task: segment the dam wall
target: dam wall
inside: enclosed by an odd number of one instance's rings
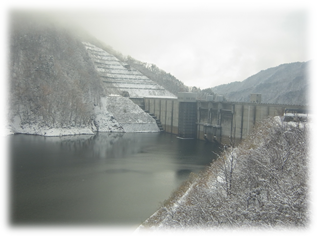
[[[147,97],[145,98],[144,99],[144,110],[150,113],[155,115],[161,122],[162,125],[165,132],[174,134],[178,135],[178,123],[179,103],[178,99],[174,98],[155,98]]]
[[[283,116],[285,109],[306,109],[306,107],[298,105],[268,104],[257,103],[221,102],[216,102],[198,101],[197,121],[197,139],[204,139],[205,133],[210,141],[216,138],[216,140],[224,144],[238,144],[250,134],[257,123],[270,117],[279,116]]]
[[[297,105],[275,104],[236,102],[218,101],[186,100],[182,98],[144,97],[144,109],[155,116],[160,120],[165,132],[174,134],[182,138],[196,138],[202,140],[206,138],[210,141],[217,141],[224,144],[238,144],[250,134],[257,123],[265,119],[276,116],[283,116],[285,109],[307,109],[306,106]]]

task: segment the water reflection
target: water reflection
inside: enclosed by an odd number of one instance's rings
[[[24,223],[29,224],[78,224],[128,224],[138,225],[148,217],[155,212],[161,202],[168,198],[172,192],[185,180],[192,171],[198,172],[212,161],[215,157],[211,146],[195,140],[179,140],[174,135],[155,133],[99,133],[93,136],[85,135],[62,137],[47,137],[27,135],[16,135],[10,136],[11,182],[11,204],[12,222],[16,224]]]
[[[93,151],[94,155],[98,156],[101,158],[121,158],[128,157],[136,153],[142,153],[146,152],[146,146],[151,143],[154,143],[159,135],[158,133],[147,134],[129,133],[121,134],[123,133],[99,133],[93,137]]]
[[[185,177],[189,176],[189,174],[193,171],[189,169],[181,169],[176,172],[177,176],[182,177],[180,178]]]

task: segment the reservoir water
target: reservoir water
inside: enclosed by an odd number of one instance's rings
[[[94,136],[84,135],[61,137],[47,137],[28,135],[9,135],[10,177],[10,220],[13,225],[97,225],[114,226],[127,225],[136,227],[153,214],[164,200],[186,180],[191,172],[198,172],[207,166],[216,156],[218,148],[209,143],[197,140],[181,140],[174,135],[163,133],[99,133]]]

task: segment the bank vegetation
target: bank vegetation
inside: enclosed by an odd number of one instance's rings
[[[260,123],[254,131],[242,144],[235,148],[231,148],[225,151],[205,170],[198,175],[192,174],[187,182],[182,185],[168,200],[163,203],[162,207],[141,225],[139,229],[185,229],[246,228],[283,228],[287,227],[305,228],[309,222],[308,211],[308,149],[308,125],[300,122],[283,122],[279,116]]]

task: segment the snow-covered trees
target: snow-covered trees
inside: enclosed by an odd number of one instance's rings
[[[11,19],[10,36],[10,61],[9,68],[10,78],[9,82],[10,86],[10,118],[19,117],[22,126],[24,124],[36,123],[37,125],[49,127],[77,127],[86,126],[91,120],[94,104],[98,105],[103,92],[100,80],[92,62],[80,40],[67,30],[41,18],[33,18],[28,15],[13,14]]]
[[[193,181],[186,193],[186,197],[169,199],[174,205],[165,205],[166,211],[158,210],[160,218],[152,216],[142,225],[157,228],[178,228],[233,227],[246,227],[250,226],[261,227],[284,227],[288,226],[301,227],[306,226],[308,222],[308,207],[307,203],[308,193],[308,171],[307,167],[308,147],[307,127],[304,123],[282,122],[278,116],[261,123],[248,138],[239,147],[227,150]]]

